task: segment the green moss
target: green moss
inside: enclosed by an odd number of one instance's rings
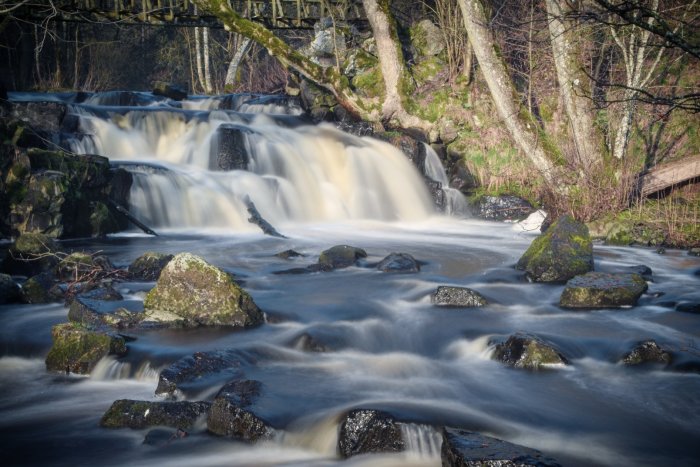
[[[124,338],[117,336],[113,336],[100,332],[91,330],[74,323],[58,324],[52,328],[53,345],[46,358],[46,366],[49,371],[71,372],[81,374],[88,374],[102,357],[111,354],[123,355],[127,351]]]
[[[358,74],[352,80],[352,86],[359,94],[369,98],[376,97],[382,97],[385,93],[385,88],[381,68],[377,67]]]
[[[413,76],[419,86],[435,78],[435,77],[445,66],[444,62],[437,57],[430,57],[415,64],[411,70]]]

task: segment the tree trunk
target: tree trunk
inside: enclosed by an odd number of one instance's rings
[[[209,29],[205,26],[202,31],[203,40],[202,49],[203,53],[204,71],[204,80],[205,92],[208,94],[212,94],[214,90],[212,83],[210,67],[209,42]]]
[[[602,154],[599,149],[601,138],[594,129],[593,120],[594,109],[590,92],[586,92],[583,84],[589,80],[583,72],[583,65],[580,59],[580,53],[579,36],[581,32],[580,28],[576,28],[571,19],[567,19],[567,15],[571,14],[572,10],[568,3],[557,0],[546,0],[550,37],[560,93],[569,122],[569,130],[574,142],[578,161],[585,170],[603,162]]]
[[[700,179],[700,155],[691,156],[671,163],[656,166],[640,177],[639,182],[639,191],[641,197],[645,197],[674,186],[679,185],[694,179]]]
[[[554,183],[560,178],[556,176],[557,170],[543,147],[534,120],[523,116],[527,112],[520,108],[519,100],[502,58],[498,52],[494,37],[489,29],[483,5],[480,0],[458,0],[462,11],[466,30],[475,55],[492,97],[498,113],[516,144],[531,161],[534,166],[555,189]]]
[[[250,38],[239,36],[241,35],[236,34],[237,38],[236,42],[237,46],[236,50],[229,64],[225,80],[225,86],[233,86],[237,79],[238,69],[242,60],[250,48],[252,42]]]
[[[206,92],[206,88],[203,70],[202,58],[201,49],[201,43],[200,38],[199,27],[194,27],[195,41],[195,54],[196,66],[197,78],[200,85]]]

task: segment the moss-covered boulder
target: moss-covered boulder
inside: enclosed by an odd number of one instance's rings
[[[146,252],[131,263],[128,268],[129,275],[134,279],[148,281],[156,281],[158,278],[163,268],[167,265],[169,261],[173,259],[173,255],[154,252]]]
[[[207,263],[203,258],[187,253],[182,253],[175,256],[163,269],[155,287],[145,296],[144,305],[147,319],[163,316],[165,320],[183,320],[185,326],[211,325],[220,325],[242,327],[257,325],[264,321],[264,316],[249,294],[235,283],[228,273]]]
[[[10,275],[0,273],[0,304],[13,303],[19,301],[21,297],[20,290],[19,286],[15,282]]]
[[[553,345],[534,335],[523,333],[516,333],[508,338],[505,342],[496,345],[493,357],[494,359],[512,367],[535,370],[546,368],[556,367],[568,364],[568,360]]]
[[[124,337],[112,335],[70,323],[58,324],[52,328],[53,345],[48,354],[45,361],[47,370],[52,371],[81,374],[89,374],[102,357],[112,354],[124,355],[127,350]]]
[[[55,301],[59,301],[62,299],[62,295],[57,295],[51,292],[55,284],[55,278],[53,274],[49,272],[44,272],[30,278],[22,284],[22,295],[25,302],[31,304],[36,304],[49,303]]]
[[[637,273],[612,273],[590,272],[583,275],[577,276],[567,282],[566,286],[560,298],[560,306],[567,308],[581,309],[630,307],[636,305],[639,298],[647,289],[646,281]]]
[[[29,276],[33,276],[42,272],[49,271],[59,262],[58,251],[58,247],[52,238],[46,235],[38,233],[27,233],[19,236],[14,243],[9,249],[6,257],[3,262],[2,267],[3,271],[12,274]]]
[[[426,57],[436,56],[442,52],[445,48],[444,36],[440,30],[433,22],[428,19],[424,19],[414,25],[410,29],[411,44],[419,56]]]
[[[336,269],[346,268],[356,264],[359,259],[368,257],[364,249],[346,245],[338,245],[322,252],[319,257],[318,264],[321,270],[328,271]]]
[[[471,289],[463,287],[445,286],[439,286],[435,292],[431,296],[431,303],[437,306],[446,307],[480,307],[488,304],[488,301],[479,293]]]
[[[100,420],[100,425],[109,428],[125,428],[140,429],[153,426],[166,426],[186,430],[192,428],[200,417],[205,416],[211,406],[210,402],[167,401],[161,402],[121,399],[114,402]]]
[[[537,237],[519,260],[516,266],[519,270],[524,270],[529,280],[536,282],[564,282],[576,276],[593,270],[593,260],[592,243],[586,225],[567,215],[560,218],[549,227],[545,233]]]
[[[670,352],[660,346],[653,340],[648,340],[638,344],[620,360],[622,364],[630,366],[653,364],[666,366],[672,363],[672,356]]]

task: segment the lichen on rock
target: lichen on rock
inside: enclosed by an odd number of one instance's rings
[[[80,374],[89,374],[101,358],[111,354],[124,355],[127,350],[123,337],[91,329],[71,323],[58,324],[52,328],[53,345],[45,360],[47,370]]]
[[[568,281],[560,299],[560,306],[567,308],[585,309],[596,308],[613,308],[630,307],[636,305],[639,298],[647,289],[646,281],[637,273],[612,273],[590,272],[583,275],[577,276]]]

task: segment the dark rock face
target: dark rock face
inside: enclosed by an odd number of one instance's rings
[[[127,350],[124,338],[120,336],[112,335],[99,331],[91,330],[81,326],[77,326],[72,323],[58,324],[52,328],[53,345],[46,358],[46,366],[49,371],[83,374],[89,374],[101,358],[111,354],[124,355]]]
[[[568,281],[560,299],[560,306],[567,308],[585,309],[596,308],[614,308],[634,306],[639,298],[647,289],[647,284],[639,274],[616,274],[592,272],[583,275],[575,277]]]
[[[68,318],[71,322],[85,326],[96,327],[109,326],[117,329],[130,328],[136,326],[143,318],[142,313],[136,312],[132,312],[116,305],[108,303],[122,300],[122,296],[110,286],[103,286],[84,293],[80,294],[73,299],[70,305],[68,313]]]
[[[100,421],[101,427],[114,428],[125,428],[140,429],[152,426],[167,426],[182,429],[189,429],[193,427],[199,417],[205,415],[211,407],[211,402],[188,402],[184,401],[174,402],[155,402],[123,399],[115,401],[105,413]]]
[[[322,252],[319,258],[318,264],[321,270],[327,271],[349,267],[355,264],[359,259],[367,257],[367,253],[363,249],[346,245],[338,245]]]
[[[495,349],[494,359],[513,367],[517,368],[532,369],[538,369],[568,364],[568,361],[555,347],[536,336],[523,333],[517,333],[508,338],[505,342],[497,345]]]
[[[21,297],[20,288],[9,275],[0,273],[0,304],[13,303],[18,301]]]
[[[154,95],[167,97],[173,100],[179,101],[187,98],[187,92],[179,86],[171,83],[161,82],[159,81],[154,84],[154,87],[152,92]]]
[[[421,173],[425,173],[425,166],[426,150],[424,145],[417,139],[411,136],[405,134],[385,133],[383,134],[376,134],[377,137],[386,141],[402,151],[409,159],[419,171]]]
[[[447,198],[441,182],[436,181],[426,178],[425,177],[425,182],[430,194],[433,201],[433,204],[439,212],[444,212],[447,206]]]
[[[51,134],[55,134],[59,133],[63,119],[66,113],[66,108],[64,103],[56,102],[13,102],[12,105],[11,117],[15,118],[27,124],[31,127],[40,129]]]
[[[148,281],[156,281],[158,278],[162,270],[173,257],[173,255],[153,252],[147,252],[136,259],[129,265],[128,270],[130,276],[134,279]]]
[[[243,408],[251,406],[260,395],[262,390],[262,383],[256,380],[236,379],[224,385],[219,391],[216,398],[224,398],[235,405]]]
[[[405,253],[392,253],[387,256],[377,265],[377,269],[383,272],[410,273],[420,272],[420,266],[412,255]]]
[[[62,295],[56,295],[51,292],[55,284],[54,274],[46,272],[30,277],[22,286],[22,295],[25,302],[31,304],[49,303],[55,301],[61,301]]]
[[[476,433],[454,428],[445,427],[443,431],[443,440],[441,454],[443,466],[456,467],[524,467],[528,466],[539,467],[559,467],[558,463],[552,459],[544,457],[539,451]]]
[[[436,292],[431,295],[431,301],[434,305],[448,307],[480,307],[488,304],[487,300],[479,293],[469,288],[448,286],[439,286],[436,291]]]
[[[368,453],[399,452],[405,450],[405,442],[402,437],[400,426],[392,416],[382,411],[365,409],[356,409],[347,413],[341,422],[338,441],[338,451],[341,457],[347,458],[356,455]]]
[[[530,203],[523,199],[512,195],[504,195],[500,196],[483,196],[476,202],[472,209],[472,214],[477,217],[487,220],[498,221],[519,221],[524,219],[536,210]]]
[[[568,215],[560,218],[548,228],[546,232],[535,239],[516,265],[517,269],[524,270],[528,279],[537,282],[564,282],[580,274],[584,274],[593,269],[593,263],[592,242],[586,225],[576,221]]]
[[[639,344],[633,348],[631,352],[626,355],[622,358],[621,362],[626,365],[662,364],[667,365],[671,364],[672,360],[672,356],[670,352],[662,348],[653,340],[649,340]]]
[[[240,362],[237,356],[230,352],[210,351],[212,352],[198,352],[190,356],[181,359],[161,372],[155,394],[172,396],[182,385],[206,378],[213,375],[224,373],[231,375],[240,375]]]
[[[700,314],[700,302],[684,302],[676,305],[675,310],[681,312],[697,314]]]
[[[43,234],[32,233],[20,235],[9,249],[7,255],[2,264],[3,271],[12,274],[31,276],[44,272],[49,271],[58,263],[58,245],[49,237]]]
[[[226,384],[219,392],[215,398],[207,419],[207,427],[210,432],[217,435],[252,442],[272,437],[275,429],[267,422],[248,409],[259,395],[262,387],[260,382],[252,380],[235,380]]]
[[[250,131],[243,127],[230,124],[219,126],[216,132],[217,150],[217,168],[224,171],[233,170],[247,170],[249,162],[246,133]]]

